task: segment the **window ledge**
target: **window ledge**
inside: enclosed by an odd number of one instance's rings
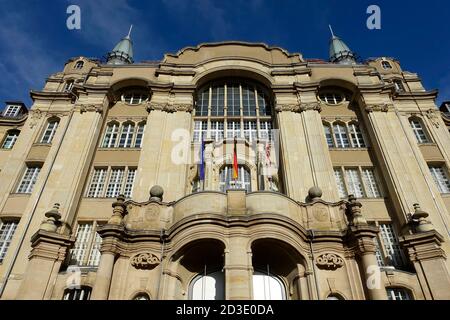
[[[330,148],[329,146],[329,150],[332,151],[343,151],[347,152],[352,151],[368,151],[369,149],[369,147],[359,148],[335,148],[337,147]]]
[[[32,193],[23,193],[14,192],[10,193],[10,196],[19,197],[27,197],[31,196]]]
[[[425,143],[418,143],[419,146],[437,146],[437,144],[432,142],[429,142]]]
[[[52,143],[44,143],[40,142],[38,143],[33,143],[32,147],[33,146],[49,146],[50,148],[51,144]]]
[[[141,148],[124,148],[126,147],[121,148],[117,147],[113,148],[108,148],[100,147],[99,146],[98,151],[141,151]]]

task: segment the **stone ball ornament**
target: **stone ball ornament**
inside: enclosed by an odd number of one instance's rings
[[[154,185],[150,190],[150,198],[151,200],[155,200],[162,201],[164,192],[164,190],[161,186],[157,185]]]
[[[321,198],[323,194],[322,190],[318,187],[316,186],[314,186],[310,188],[308,192],[308,195],[310,199],[317,199]]]

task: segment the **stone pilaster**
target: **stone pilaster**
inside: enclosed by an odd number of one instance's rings
[[[253,272],[251,251],[247,251],[247,239],[238,237],[231,237],[229,241],[229,247],[225,252],[225,264],[224,268],[225,272],[225,286],[226,290],[225,297],[226,300],[252,300],[252,280]]]

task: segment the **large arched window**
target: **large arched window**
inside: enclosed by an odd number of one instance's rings
[[[233,166],[224,166],[220,172],[220,191],[225,192],[229,189],[245,189],[247,192],[251,192],[251,176],[250,171],[246,167],[242,166],[238,166],[238,175],[237,179],[233,179]]]
[[[253,275],[253,300],[286,300],[285,293],[285,288],[281,280],[274,276],[269,273],[255,272]]]
[[[191,286],[191,300],[225,300],[224,279],[224,273],[221,271],[213,272],[213,273],[199,275],[193,279]]]
[[[229,138],[245,138],[251,142],[257,139],[270,139],[271,135],[268,132],[272,130],[272,105],[268,94],[264,88],[257,84],[249,80],[239,79],[228,80],[211,83],[201,88],[197,95],[195,110],[194,137],[195,142],[200,142],[202,137],[209,137],[216,141],[221,141],[224,137]]]

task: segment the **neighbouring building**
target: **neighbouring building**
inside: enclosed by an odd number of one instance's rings
[[[435,103],[437,92],[425,90],[417,74],[402,70],[399,61],[385,56],[361,62],[343,41],[334,35],[330,42],[330,60],[309,59],[266,44],[239,42],[205,43],[165,55],[162,61],[134,63],[130,34],[107,55],[105,62],[78,56],[68,61],[62,71],[49,76],[42,91],[30,91],[33,103],[29,110],[20,102],[8,102],[0,118],[0,299],[119,299],[169,299],[408,300],[450,299],[450,232],[450,144],[448,104],[443,105],[441,114]]]

